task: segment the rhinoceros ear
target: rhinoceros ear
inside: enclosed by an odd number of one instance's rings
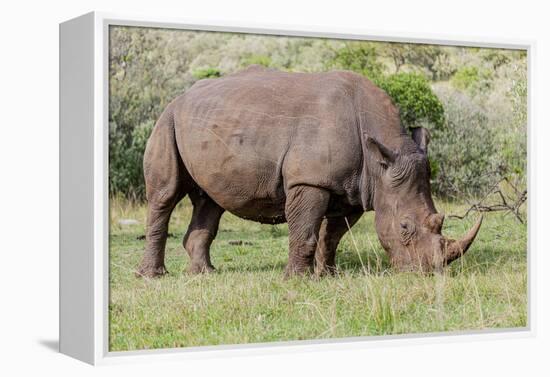
[[[377,159],[379,163],[386,167],[389,163],[393,163],[397,156],[396,152],[388,148],[381,143],[377,140],[375,138],[371,137],[365,133],[364,135],[367,148],[368,151],[375,154]]]
[[[430,134],[428,130],[422,127],[417,127],[411,129],[412,138],[423,152],[427,155],[429,140],[430,142]]]

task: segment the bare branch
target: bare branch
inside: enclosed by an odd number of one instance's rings
[[[520,207],[527,201],[527,190],[520,191],[510,180],[504,177],[494,184],[485,196],[470,206],[463,215],[449,215],[448,217],[452,218],[463,219],[473,212],[491,212],[504,211],[507,213],[513,213],[516,218],[520,223],[525,223],[520,213]],[[500,188],[502,183],[506,183],[514,191],[515,197],[506,196]],[[491,204],[487,204],[488,200],[496,197],[499,201]]]

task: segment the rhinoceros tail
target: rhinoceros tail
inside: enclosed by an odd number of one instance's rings
[[[174,106],[172,102],[163,112],[155,125],[147,143],[143,161],[143,168],[145,181],[147,201],[151,204],[170,207],[173,206],[186,195],[186,187],[192,184],[191,179],[181,159],[178,149],[175,135]]]

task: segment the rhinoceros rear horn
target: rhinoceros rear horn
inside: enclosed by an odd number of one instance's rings
[[[445,245],[444,256],[445,264],[449,264],[460,257],[466,252],[473,242],[477,235],[483,220],[483,216],[481,216],[476,223],[462,239],[458,240],[445,239]]]

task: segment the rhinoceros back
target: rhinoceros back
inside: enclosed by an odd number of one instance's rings
[[[184,164],[196,183],[220,206],[242,217],[264,222],[284,222],[285,194],[289,188],[300,184],[325,188],[335,195],[343,197],[351,205],[360,205],[359,183],[363,157],[357,100],[361,78],[349,72],[337,72],[313,74],[283,72],[256,67],[252,67],[244,71],[218,79],[201,80],[175,101],[175,130],[178,149]]]

